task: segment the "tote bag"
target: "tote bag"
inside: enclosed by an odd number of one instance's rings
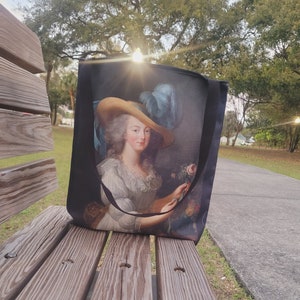
[[[79,65],[73,146],[67,207],[76,224],[93,229],[147,234],[192,240],[198,242],[204,229],[208,212],[214,177],[227,94],[227,83],[209,79],[197,73],[168,66],[127,61],[110,62],[105,60],[89,61],[82,61]]]

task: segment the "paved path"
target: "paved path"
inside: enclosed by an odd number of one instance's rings
[[[255,167],[219,158],[217,168],[207,223],[207,228],[231,265],[247,288],[256,299],[271,300],[300,300],[300,181],[295,179]]]

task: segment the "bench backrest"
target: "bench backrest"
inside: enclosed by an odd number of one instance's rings
[[[2,160],[6,158],[53,150],[52,130],[50,116],[50,110],[45,81],[36,74],[45,72],[41,46],[39,39],[32,31],[16,18],[4,7],[0,3],[0,167],[0,223],[23,210],[33,203],[39,200],[57,188],[56,170],[54,160],[50,158],[35,160],[31,158],[26,163],[15,165],[9,160]]]

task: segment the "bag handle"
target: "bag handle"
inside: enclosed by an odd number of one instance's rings
[[[118,205],[113,196],[110,190],[108,189],[100,178],[100,185],[101,185],[106,196],[110,203],[116,208],[122,212],[129,215],[137,217],[150,217],[159,215],[163,215],[168,213],[174,210],[183,199],[186,195],[184,192],[179,200],[177,200],[177,204],[171,209],[165,212],[149,213],[131,213],[124,210]]]

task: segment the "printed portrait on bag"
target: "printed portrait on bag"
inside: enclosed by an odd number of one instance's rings
[[[80,217],[85,226],[98,230],[109,230],[123,232],[145,233],[191,239],[197,241],[202,233],[208,208],[207,203],[203,203],[203,190],[211,189],[211,186],[205,187],[198,168],[205,169],[201,166],[200,155],[208,93],[208,81],[198,74],[173,68],[149,65],[120,64],[118,69],[115,65],[103,64],[99,66],[89,66],[89,90],[81,98],[88,97],[85,104],[90,106],[88,115],[92,117],[87,128],[92,131],[92,138],[89,142],[89,153],[94,153],[94,158],[89,160],[86,176],[91,176],[97,184],[92,186],[94,196],[80,204],[81,213],[73,214]]]

